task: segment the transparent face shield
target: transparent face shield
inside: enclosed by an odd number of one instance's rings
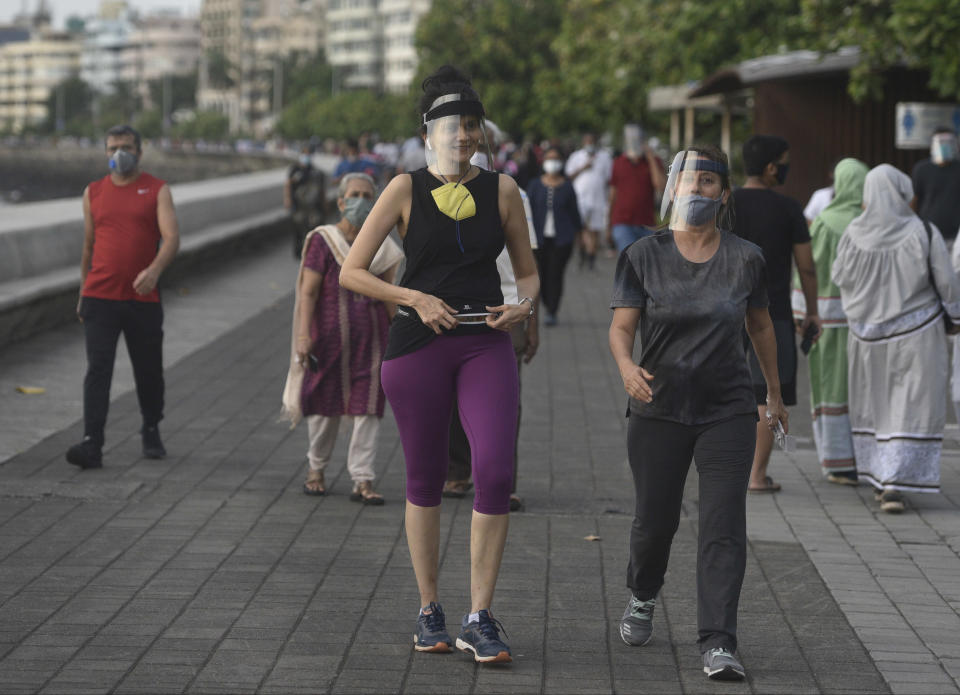
[[[628,124],[624,126],[624,152],[629,157],[638,157],[643,153],[644,135],[642,127],[638,124]]]
[[[683,150],[676,154],[669,168],[668,177],[662,200],[660,214],[664,220],[670,212],[669,227],[675,230],[700,229],[716,225],[718,215],[723,202],[724,188],[723,180],[728,174],[728,168],[725,163],[712,160],[700,152]]]
[[[430,109],[424,116],[424,124],[426,131],[425,150],[428,168],[434,173],[446,177],[459,177],[469,171],[469,160],[480,147],[489,148],[489,139],[484,129],[483,106],[478,100],[464,98],[461,94],[454,93],[442,96],[434,101]]]
[[[958,141],[955,135],[948,133],[938,133],[933,136],[930,149],[932,161],[936,164],[944,164],[958,158]]]

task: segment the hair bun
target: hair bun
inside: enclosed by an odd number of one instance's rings
[[[426,94],[435,91],[443,91],[445,86],[458,83],[468,86],[472,86],[470,78],[462,71],[456,67],[450,64],[445,64],[437,69],[434,73],[425,78],[422,84],[422,89]]]

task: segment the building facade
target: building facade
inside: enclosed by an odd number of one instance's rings
[[[83,44],[70,34],[44,30],[34,33],[27,41],[11,41],[0,46],[0,131],[17,133],[32,125],[39,124],[47,118],[47,106],[50,95],[60,82],[79,72]]]
[[[201,12],[201,45],[200,70],[197,100],[199,109],[216,111],[228,117],[233,131],[252,131],[259,134],[269,130],[275,112],[282,104],[282,84],[278,84],[278,71],[282,76],[282,62],[294,53],[316,53],[323,50],[325,0],[204,0]]]
[[[400,92],[408,88],[417,66],[413,41],[417,22],[430,7],[430,0],[329,0],[327,12],[327,58],[334,70],[334,82],[337,88]]]

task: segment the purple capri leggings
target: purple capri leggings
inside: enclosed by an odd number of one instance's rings
[[[406,461],[406,500],[419,506],[430,507],[439,505],[449,463],[449,425],[454,404],[458,404],[460,417],[470,445],[475,493],[474,510],[491,515],[508,513],[514,465],[514,451],[519,393],[516,359],[509,334],[500,330],[474,335],[440,335],[415,352],[385,361],[381,369],[381,382],[397,422]]]

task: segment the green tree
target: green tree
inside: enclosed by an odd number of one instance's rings
[[[383,138],[394,139],[411,133],[411,124],[416,124],[416,116],[407,95],[378,94],[367,90],[342,92],[332,97],[327,96],[321,89],[313,88],[302,94],[284,109],[275,130],[284,137],[294,139],[303,139],[313,136],[341,139],[355,137],[365,131],[376,132]]]
[[[207,68],[207,75],[210,85],[215,88],[224,89],[231,87],[235,84],[233,76],[233,66],[222,51],[215,49],[207,50],[206,58]]]
[[[928,86],[945,98],[960,99],[960,0],[874,0],[850,3],[843,0],[804,0],[800,22],[810,39],[810,45],[823,50],[835,50],[844,46],[858,46],[861,50],[861,61],[851,73],[850,92],[854,98],[877,97],[882,94],[884,69],[899,65],[928,70],[930,75]]]
[[[488,116],[502,128],[513,133],[540,131],[554,106],[537,97],[532,88],[538,80],[556,78],[557,60],[551,44],[561,29],[566,3],[562,0],[448,0],[434,3],[418,24],[415,39],[420,68],[412,86],[417,96],[422,79],[442,64],[451,63],[466,71],[483,99]]]
[[[151,109],[149,110],[140,112],[133,121],[132,125],[139,131],[144,138],[154,138],[163,135],[163,120],[162,115],[159,109]]]
[[[283,84],[284,104],[297,98],[301,95],[313,92],[330,95],[330,91],[332,72],[331,68],[322,52],[312,53],[294,52],[283,58]]]
[[[65,133],[73,135],[87,135],[91,118],[91,109],[94,97],[94,93],[90,86],[77,75],[66,78],[51,90],[46,103],[47,115],[40,127],[40,131],[46,133],[58,132],[58,125],[62,125]]]
[[[198,79],[198,74],[196,70],[184,75],[171,75],[167,78],[170,102],[170,113],[182,109],[193,109],[196,105],[196,95]],[[164,78],[149,81],[148,87],[151,105],[155,108],[162,110],[164,103]]]
[[[226,138],[229,134],[229,118],[215,111],[198,111],[191,120],[176,124],[172,130],[172,134],[176,137],[191,139],[205,139],[216,140]]]

